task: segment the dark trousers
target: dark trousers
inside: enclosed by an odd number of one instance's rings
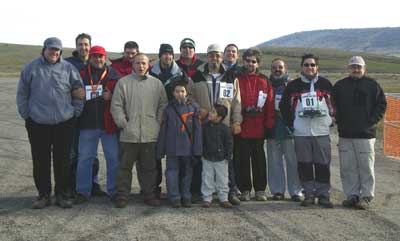
[[[241,192],[246,191],[251,191],[253,186],[255,191],[265,191],[267,183],[266,170],[266,159],[264,149],[264,139],[246,138],[238,138],[238,143],[237,143],[239,150],[238,167],[237,171],[238,177],[237,175],[238,186]],[[253,183],[251,178],[251,177],[253,177]],[[250,169],[250,164],[251,166],[251,172]]]
[[[28,118],[25,123],[30,143],[33,163],[33,174],[35,185],[40,196],[50,196],[52,190],[51,179],[51,157],[53,157],[53,168],[55,183],[55,187],[54,191],[56,195],[65,195],[67,184],[67,172],[68,168],[70,147],[73,133],[73,129],[75,122],[74,118],[58,124],[51,125],[35,123],[32,119]]]
[[[228,161],[228,168],[229,188],[229,195],[231,196],[236,195],[238,194],[237,177],[238,164],[239,152],[240,149],[239,148],[238,139],[241,138],[237,135],[234,135],[234,140],[233,155],[233,159]]]
[[[193,156],[192,161],[193,172],[192,176],[191,191],[192,195],[201,195],[202,174],[202,163],[201,159],[194,157]]]

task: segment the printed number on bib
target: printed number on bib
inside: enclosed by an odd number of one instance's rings
[[[95,92],[92,91],[92,86],[88,85],[85,86],[86,95],[86,99],[87,101],[98,97],[102,95],[103,90],[103,86],[101,85],[98,86]]]
[[[234,92],[233,84],[231,83],[220,82],[220,87],[219,98],[232,99],[233,97],[233,90]]]
[[[308,92],[310,93],[305,93],[301,95],[302,108],[303,107],[305,109],[317,109],[318,107],[318,100],[316,92]]]
[[[283,95],[275,95],[275,110],[279,111],[280,109],[279,108],[279,104],[281,100],[282,96]]]

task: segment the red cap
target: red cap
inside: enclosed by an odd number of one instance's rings
[[[90,56],[94,54],[98,54],[101,55],[106,56],[106,52],[104,48],[100,46],[94,46],[90,49],[89,53],[89,57]]]

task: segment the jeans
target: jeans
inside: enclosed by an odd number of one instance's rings
[[[116,190],[116,177],[119,163],[118,138],[116,133],[110,134],[106,134],[106,131],[101,129],[84,129],[80,130],[77,174],[76,185],[76,191],[88,197],[91,195],[92,185],[93,160],[96,159],[99,140],[101,140],[107,168],[107,193],[111,196],[115,194]]]
[[[228,183],[228,160],[218,161],[215,162],[204,159],[202,161],[203,165],[202,174],[202,182],[201,189],[203,200],[208,202],[212,202],[212,195],[214,191],[218,191],[219,202],[223,202],[228,200],[228,194],[229,190]]]
[[[192,177],[192,173],[191,156],[183,157],[167,156],[166,165],[166,169],[165,174],[167,191],[169,200],[172,201],[181,200],[181,198],[185,200],[191,200],[191,192],[190,192]]]

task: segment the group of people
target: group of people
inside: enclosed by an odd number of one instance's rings
[[[286,188],[292,201],[307,207],[316,203],[327,208],[333,207],[330,197],[330,174],[331,152],[330,129],[336,122],[339,134],[340,173],[345,197],[343,206],[361,209],[368,209],[374,196],[375,181],[374,172],[374,149],[376,126],[386,110],[386,97],[377,81],[365,76],[366,66],[362,56],[352,56],[348,62],[349,76],[339,81],[333,86],[329,80],[320,75],[318,57],[312,54],[304,54],[301,59],[299,77],[291,80],[285,60],[279,57],[272,61],[270,77],[260,73],[262,52],[256,48],[249,48],[242,53],[242,65],[239,67],[239,48],[234,44],[229,44],[224,48],[217,44],[208,45],[206,62],[196,58],[194,39],[186,38],[180,42],[180,57],[175,62],[173,46],[165,43],[160,45],[159,59],[150,64],[149,57],[140,52],[137,42],[129,41],[124,46],[123,58],[110,59],[111,65],[107,65],[107,51],[101,46],[92,46],[90,35],[83,33],[76,36],[76,49],[71,57],[62,59],[62,41],[54,37],[45,40],[41,56],[25,66],[21,73],[17,91],[18,112],[24,120],[32,152],[34,182],[39,193],[31,208],[42,209],[51,204],[51,161],[53,165],[55,184],[55,204],[63,208],[90,201],[91,196],[108,195],[119,209],[127,206],[132,184],[132,171],[134,164],[144,202],[151,206],[160,206],[162,175],[162,159],[166,158],[165,174],[167,195],[172,207],[191,207],[195,200],[202,199],[201,206],[207,208],[212,205],[213,195],[217,194],[221,207],[228,208],[251,199],[253,190],[255,201],[266,201],[267,181],[273,200],[285,200]],[[106,163],[106,192],[99,187],[99,176],[98,146],[100,139]]]

